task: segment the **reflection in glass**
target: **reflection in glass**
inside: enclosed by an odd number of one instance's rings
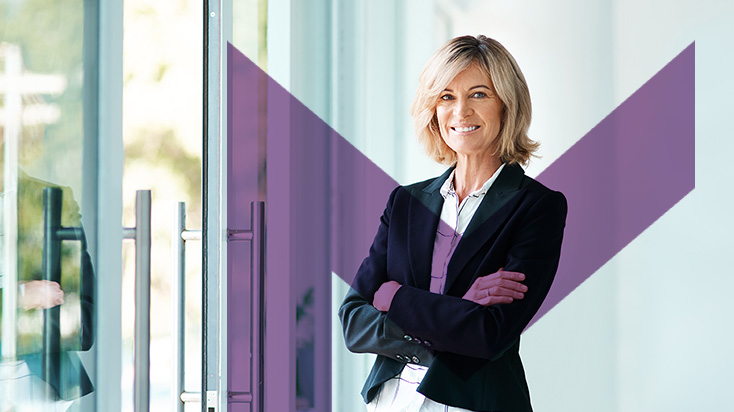
[[[81,218],[84,154],[96,134],[87,125],[96,123],[96,105],[89,102],[97,76],[85,69],[96,66],[96,3],[80,0],[61,3],[48,0],[18,0],[0,3],[0,94],[3,100],[0,109],[0,182],[2,189],[0,276],[0,324],[0,410],[91,410],[93,403],[87,395],[93,392],[93,369],[83,364],[79,356],[93,347],[94,274]]]

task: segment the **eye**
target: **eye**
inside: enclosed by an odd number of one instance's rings
[[[472,94],[471,97],[476,98],[482,98],[487,97],[487,94],[484,92],[476,92]]]
[[[440,100],[445,101],[453,100],[454,98],[455,97],[449,94],[445,94],[441,96],[440,95]]]

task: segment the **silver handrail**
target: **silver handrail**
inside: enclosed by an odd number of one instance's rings
[[[252,357],[251,376],[252,388],[250,392],[228,392],[227,397],[231,402],[244,403],[249,403],[252,411],[264,412],[264,357],[265,281],[264,259],[265,253],[265,203],[261,201],[252,201],[251,206],[251,230],[228,230],[228,242],[248,241],[251,245],[251,268],[252,272],[251,283],[252,287],[251,312],[253,316],[251,320],[252,334]]]
[[[185,358],[185,241],[201,240],[201,230],[187,230],[185,223],[186,218],[185,209],[185,202],[178,202],[174,216],[174,229],[172,233],[173,276],[171,289],[172,293],[172,302],[174,318],[172,335],[174,336],[174,362],[173,375],[174,389],[172,393],[172,398],[177,412],[184,412],[184,402],[200,401],[200,397],[186,395],[190,392],[185,392],[184,386]]]
[[[174,403],[176,406],[175,411],[179,412],[183,412],[184,406],[179,396],[184,391],[184,373],[183,369],[185,342],[185,324],[183,315],[185,308],[185,259],[184,240],[181,235],[185,229],[185,202],[178,202],[176,206],[176,212],[174,216],[174,229],[172,233],[173,275],[171,290],[172,301],[174,318],[172,334],[174,346],[174,360],[173,377],[174,387],[172,395]]]
[[[252,411],[264,412],[264,358],[265,338],[264,334],[265,328],[265,272],[264,268],[265,244],[265,203],[261,201],[251,203],[251,213],[253,237],[252,250],[253,303],[252,312],[258,315],[253,318],[253,361],[252,374],[253,390]]]
[[[62,241],[77,241],[81,242],[82,258],[80,265],[80,292],[83,296],[91,280],[82,256],[86,253],[86,240],[82,227],[66,227],[61,225],[62,219],[63,197],[62,189],[57,187],[46,187],[43,191],[43,220],[44,224],[43,243],[43,256],[42,263],[43,279],[61,285],[62,277],[61,255]],[[52,385],[58,385],[61,379],[61,344],[60,321],[60,306],[43,309],[43,339],[42,374],[44,381]],[[90,336],[94,334],[92,327],[87,320],[84,309],[82,304],[80,316],[82,320],[82,332],[79,340],[82,345],[81,350],[88,350],[87,342],[91,342]]]
[[[186,392],[184,386],[185,332],[185,241],[202,240],[202,230],[187,230],[185,226],[185,202],[178,202],[174,216],[174,229],[172,235],[173,274],[172,285],[172,304],[175,319],[173,323],[175,365],[173,371],[174,390],[172,398],[177,412],[183,412],[185,403],[196,403],[201,401],[204,394],[200,392]],[[228,241],[250,241],[252,245],[253,296],[252,303],[253,313],[264,313],[264,268],[263,264],[264,248],[264,202],[251,202],[251,230],[228,230],[227,237]],[[262,333],[264,326],[264,316],[259,316],[253,320],[253,360],[252,373],[254,385],[253,393],[228,395],[243,402],[252,403],[253,410],[262,411],[263,387],[263,359],[264,337]],[[211,391],[207,391],[207,399],[210,398]]]
[[[149,412],[150,374],[150,267],[151,245],[151,190],[137,190],[136,195],[136,228],[123,228],[123,238],[135,240],[136,260],[135,293],[135,331],[134,354],[135,375],[134,380],[134,411],[139,412]]]

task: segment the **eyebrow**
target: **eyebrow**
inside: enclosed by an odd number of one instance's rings
[[[469,88],[470,91],[474,89],[480,88],[484,88],[491,91],[491,90],[492,89],[485,85],[478,85],[474,86],[471,86],[473,87]],[[452,92],[453,94],[453,90],[452,90],[448,88],[444,89],[444,92]]]

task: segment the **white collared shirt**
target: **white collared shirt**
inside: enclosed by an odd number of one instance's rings
[[[440,189],[444,201],[434,243],[432,259],[430,291],[434,293],[443,294],[449,261],[455,250],[461,237],[464,233],[485,195],[499,175],[506,164],[502,164],[488,180],[477,190],[468,195],[459,204],[459,199],[454,189],[454,172],[453,170]]]

